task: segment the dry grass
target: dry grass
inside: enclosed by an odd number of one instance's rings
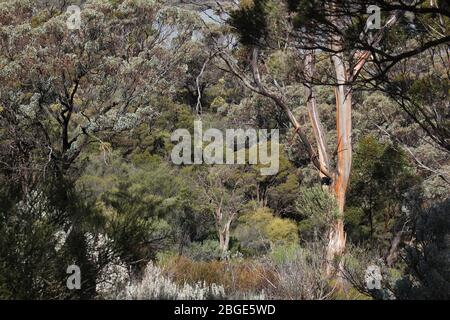
[[[259,293],[266,289],[270,282],[276,282],[276,277],[272,270],[255,261],[243,260],[219,261],[196,261],[183,257],[173,257],[164,262],[163,266],[164,272],[178,283],[188,283],[205,282],[208,284],[217,284],[223,286],[228,293],[247,293],[251,294],[255,293]]]

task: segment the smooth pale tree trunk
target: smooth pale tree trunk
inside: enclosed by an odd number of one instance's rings
[[[309,118],[312,126],[314,135],[318,150],[318,159],[320,166],[324,168],[324,171],[329,171],[329,156],[325,134],[316,105],[316,99],[314,91],[312,87],[313,78],[315,71],[315,51],[308,51],[305,56],[305,74],[309,83],[305,84],[305,95],[307,99],[307,105]],[[319,170],[319,173],[322,179],[326,177],[324,173]]]
[[[331,178],[326,176],[323,172],[331,172],[329,162],[329,154],[323,128],[316,105],[316,100],[313,89],[311,84],[305,84],[305,94],[307,98],[307,104],[309,116],[318,150],[318,161],[321,167],[325,169],[319,172],[322,179],[329,178],[332,182],[331,187],[327,184],[323,184],[323,189],[331,194],[336,200],[338,207],[339,215],[330,226],[328,234],[327,259],[327,272],[330,276],[335,270],[335,263],[336,258],[342,255],[345,249],[346,239],[346,235],[344,229],[344,217],[345,197],[351,170],[352,153],[351,146],[351,88],[346,85],[347,79],[347,75],[342,57],[336,54],[333,59],[338,84],[336,87],[336,104],[337,148],[338,156],[336,169]],[[306,52],[305,59],[305,74],[309,83],[312,83],[315,70],[315,60],[314,51]]]
[[[371,51],[366,51],[360,52],[357,63],[354,67],[346,67],[344,56],[341,50],[342,46],[342,40],[338,37],[333,37],[331,47],[335,53],[331,58],[334,66],[337,84],[335,88],[336,102],[337,151],[337,163],[332,186],[333,191],[338,205],[339,215],[334,224],[330,227],[327,251],[327,273],[331,274],[335,273],[335,260],[344,253],[346,242],[346,234],[344,230],[344,212],[346,196],[346,192],[348,187],[352,163],[352,147],[351,143],[352,133],[352,95],[353,91],[352,84],[359,74],[371,55]],[[397,12],[389,18],[383,27],[372,39],[372,46],[377,44],[382,40],[384,30],[395,24],[398,19]],[[335,20],[335,25],[340,26],[339,22]],[[342,265],[340,262],[337,268],[341,269]]]
[[[227,252],[228,252],[229,248],[230,236],[230,232],[231,220],[224,225],[222,229],[219,230],[219,244],[222,256],[224,257]]]
[[[338,208],[338,217],[330,228],[327,251],[327,274],[335,273],[336,259],[344,253],[346,242],[346,234],[344,230],[344,211],[347,187],[348,187],[351,170],[352,160],[352,147],[351,143],[352,129],[352,121],[351,117],[352,103],[352,90],[351,86],[347,85],[348,79],[348,73],[345,67],[343,58],[341,53],[333,55],[332,59],[336,74],[337,85],[335,89],[336,99],[336,116],[337,138],[337,164],[335,178],[333,180],[332,189],[334,193]]]
[[[235,214],[231,214],[222,226],[223,220],[222,212],[221,208],[220,208],[216,210],[216,227],[218,232],[219,242],[219,246],[221,253],[222,257],[224,257],[228,251],[229,250],[230,234],[231,224],[234,218]]]

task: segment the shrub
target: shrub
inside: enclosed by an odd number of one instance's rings
[[[376,260],[376,255],[371,254],[362,248],[349,250],[351,255],[346,257],[344,267],[346,276],[353,286],[363,293],[378,299],[449,299],[450,289],[450,213],[450,200],[446,200],[440,203],[434,204],[430,208],[420,209],[418,213],[409,213],[412,217],[409,228],[412,230],[411,239],[399,252],[402,262],[397,264],[398,269],[388,268],[380,257]],[[370,264],[375,264],[380,266],[382,278],[380,290],[368,290],[364,277],[365,271]]]
[[[166,275],[174,279],[176,283],[181,284],[186,283],[193,284],[201,282],[208,285],[217,284],[224,287],[226,293],[230,297],[243,299],[250,296],[255,297],[262,296],[261,292],[267,287],[268,281],[275,281],[274,275],[270,270],[259,263],[252,261],[242,259],[238,260],[220,261],[215,260],[211,261],[194,261],[185,257],[176,257],[168,259],[162,267]]]
[[[218,259],[222,256],[222,254],[219,246],[219,242],[216,240],[209,240],[209,239],[202,242],[194,242],[185,250],[184,254],[188,257],[194,260],[201,261],[208,261]]]
[[[446,300],[450,299],[450,198],[438,203],[436,203],[416,215],[413,220],[414,240],[407,244],[402,255],[407,266],[404,275],[396,284],[394,292],[397,298],[404,299],[433,299]]]
[[[334,299],[370,299],[371,297],[377,299],[389,299],[393,298],[392,292],[389,290],[396,281],[395,277],[398,277],[393,270],[388,268],[376,248],[363,247],[359,247],[348,245],[346,254],[343,258],[343,268],[342,273],[344,277],[351,286],[351,288],[346,290],[342,290],[334,294]],[[378,267],[380,271],[380,288],[369,288],[367,284],[367,273],[371,267]]]
[[[284,256],[280,256],[279,252],[275,251],[273,256],[266,262],[270,267],[275,276],[275,281],[269,286],[267,286],[267,294],[269,298],[274,299],[302,300],[319,299],[323,299],[331,296],[333,289],[330,285],[324,272],[325,255],[325,251],[323,246],[319,244],[313,244],[305,248],[293,248]]]
[[[336,217],[337,212],[336,203],[333,197],[327,192],[323,190],[321,186],[315,186],[313,187],[301,187],[301,195],[297,202],[297,212],[301,215],[305,217],[311,217],[319,212],[325,222]]]
[[[244,253],[253,254],[267,252],[272,246],[277,245],[281,246],[286,245],[297,244],[299,240],[298,237],[298,229],[296,224],[290,220],[274,216],[270,208],[263,207],[265,208],[260,208],[241,217],[239,221],[240,223],[235,230],[234,235],[240,242],[240,246]]]
[[[299,197],[296,204],[297,213],[302,220],[299,225],[300,235],[303,240],[319,240],[317,235],[326,234],[329,225],[336,217],[338,213],[335,199],[328,193],[319,186],[309,188],[305,187],[301,188]]]
[[[285,262],[290,261],[296,258],[297,252],[299,250],[299,246],[297,245],[291,245],[287,246],[278,246],[274,248],[273,249],[270,254],[270,256],[273,262],[277,264],[280,264]]]
[[[209,285],[204,282],[198,282],[192,285],[185,283],[181,285],[175,283],[168,277],[164,275],[162,270],[151,263],[149,263],[141,280],[136,280],[130,283],[115,297],[116,299],[139,300],[189,300],[224,299],[225,296],[223,287],[218,285],[213,284]]]

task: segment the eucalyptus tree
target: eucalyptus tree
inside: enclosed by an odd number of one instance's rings
[[[239,215],[242,211],[245,203],[243,179],[232,167],[216,166],[197,174],[197,185],[201,199],[203,199],[206,206],[205,211],[212,212],[215,222],[215,226],[219,240],[219,244],[222,255],[224,258],[229,249],[230,237],[232,223],[235,222]]]
[[[227,69],[238,78],[251,91],[271,99],[276,106],[285,112],[296,134],[322,179],[323,184],[335,197],[340,214],[330,227],[327,254],[329,274],[333,271],[333,261],[344,252],[346,240],[344,228],[344,210],[352,163],[352,117],[353,97],[355,90],[369,86],[376,89],[389,84],[384,76],[399,63],[432,48],[445,44],[448,39],[448,10],[443,3],[430,3],[423,1],[336,1],[293,1],[248,0],[240,2],[238,7],[231,6],[229,24],[232,31],[239,36],[240,46],[232,37],[218,39],[216,48]],[[319,86],[329,86],[335,89],[335,105],[336,129],[335,144],[331,150],[326,138],[326,134],[316,104],[315,89]],[[293,109],[296,102],[291,96],[297,84],[302,83],[314,139],[309,138]],[[293,78],[281,79],[270,68],[268,63],[275,52],[280,52],[287,57],[287,61],[297,73]],[[404,24],[404,16],[409,13],[415,13],[418,23]],[[405,37],[398,37],[409,28],[417,26],[420,30]],[[370,7],[374,10],[373,4],[377,4],[376,11],[383,12],[383,19],[370,14]],[[430,28],[439,25],[439,32],[434,33],[421,29],[426,23]],[[434,123],[416,118],[420,122],[432,127]],[[409,48],[412,38],[416,40],[414,48]],[[432,134],[446,132],[442,130],[433,130]]]

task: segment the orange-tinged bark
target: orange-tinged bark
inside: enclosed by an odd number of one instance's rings
[[[352,162],[352,147],[351,143],[352,127],[351,115],[352,105],[352,87],[348,85],[348,75],[352,74],[346,69],[342,53],[336,53],[332,58],[335,69],[337,84],[335,89],[336,101],[336,109],[337,147],[337,161],[335,178],[333,182],[333,188],[334,194],[339,210],[339,215],[329,230],[329,235],[327,251],[327,273],[332,274],[335,269],[335,259],[344,253],[346,242],[346,234],[344,230],[344,213],[346,193],[349,182]]]

